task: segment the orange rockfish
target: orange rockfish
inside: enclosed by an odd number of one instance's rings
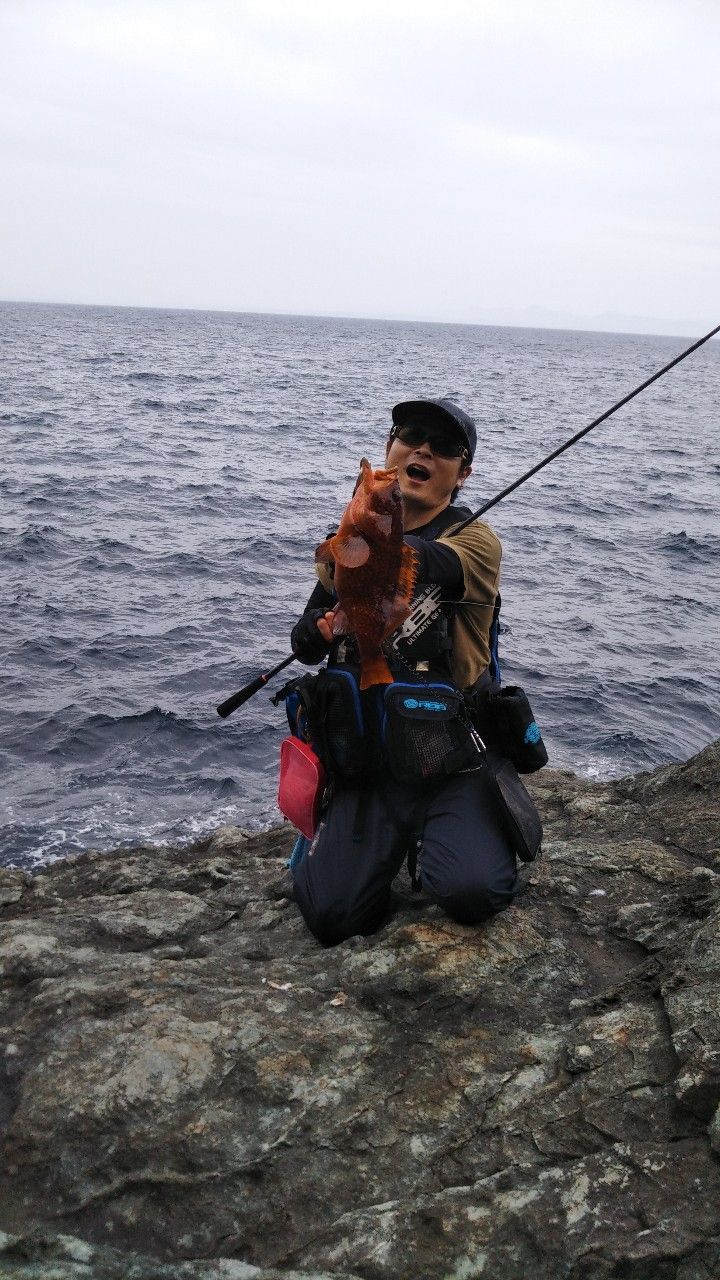
[[[402,625],[410,612],[417,571],[417,556],[403,541],[402,504],[397,467],[374,470],[366,459],[362,459],[360,476],[353,496],[343,515],[337,533],[319,546],[315,553],[316,562],[335,562],[334,583],[339,602],[333,630],[336,635],[351,631],[356,639],[361,659],[360,688],[391,683],[393,678],[382,649],[383,641]]]

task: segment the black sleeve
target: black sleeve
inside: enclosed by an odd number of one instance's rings
[[[417,553],[419,562],[418,581],[423,583],[438,584],[449,597],[460,597],[464,591],[464,576],[461,562],[454,550],[445,544],[426,540],[421,537],[406,533],[403,541]]]
[[[296,657],[302,662],[308,665],[313,665],[323,660],[331,647],[323,638],[317,628],[317,621],[328,609],[332,609],[335,603],[332,595],[318,581],[307,603],[305,610],[291,632],[291,648]]]
[[[313,591],[307,602],[303,613],[307,612],[311,609],[321,609],[325,612],[334,608],[336,603],[334,596],[318,581],[315,586]]]

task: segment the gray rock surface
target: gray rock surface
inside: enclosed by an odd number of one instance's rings
[[[284,865],[294,836],[288,827],[251,837],[227,827],[199,846],[84,855],[34,877],[0,870],[0,1276],[39,1280],[339,1280],[564,1278],[578,1280],[718,1280],[720,1264],[720,743],[685,764],[600,786],[548,769],[531,782],[547,827],[544,858],[523,872],[524,887],[513,908],[480,928],[456,926],[399,878],[397,912],[378,934],[327,950],[315,943],[295,910]]]

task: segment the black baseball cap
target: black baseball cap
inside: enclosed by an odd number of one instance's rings
[[[394,425],[398,427],[411,424],[451,428],[458,432],[466,442],[471,462],[478,442],[475,421],[452,401],[446,398],[435,398],[402,402],[392,408],[392,420]]]

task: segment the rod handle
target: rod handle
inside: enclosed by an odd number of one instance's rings
[[[285,667],[295,660],[295,655],[291,654],[270,670],[261,674],[247,685],[216,707],[218,715],[222,718],[226,718],[262,689],[272,677]]]
[[[217,712],[220,717],[226,718],[257,693],[267,682],[268,676],[264,674],[258,677],[242,689],[234,694],[217,706]]]

